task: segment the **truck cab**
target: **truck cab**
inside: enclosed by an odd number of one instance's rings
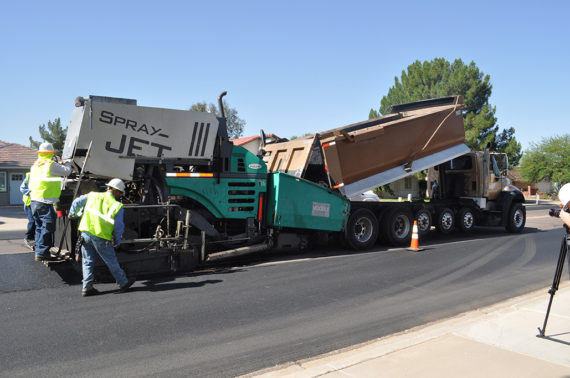
[[[427,178],[427,197],[433,201],[451,202],[465,210],[460,214],[456,211],[458,226],[463,229],[471,226],[461,223],[465,221],[463,217],[471,217],[467,221],[474,225],[502,225],[512,232],[519,232],[523,229],[525,221],[524,197],[521,191],[512,185],[507,176],[508,170],[508,159],[505,153],[490,153],[487,148],[485,151],[473,151],[436,166],[429,168]]]

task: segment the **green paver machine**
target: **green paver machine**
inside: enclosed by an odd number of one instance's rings
[[[73,176],[65,182],[60,205],[60,214],[67,213],[76,195],[103,190],[105,182],[112,178],[124,179],[127,189],[123,198],[125,229],[123,240],[117,255],[122,266],[133,274],[167,271],[190,270],[203,263],[223,258],[277,247],[302,248],[307,246],[316,231],[342,233],[349,215],[350,203],[343,195],[329,188],[280,172],[268,172],[262,157],[232,143],[228,138],[222,100],[225,92],[218,97],[222,117],[208,113],[138,106],[135,100],[96,96],[86,97],[84,105],[73,110],[62,158],[72,161],[75,171],[83,174]],[[60,227],[57,241],[70,260],[79,262],[80,256],[75,247],[77,240],[77,222],[72,220],[70,227]],[[64,224],[66,218],[60,218],[60,226]],[[97,267],[104,270],[102,262]]]

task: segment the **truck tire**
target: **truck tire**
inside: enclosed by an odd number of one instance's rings
[[[438,212],[437,218],[436,227],[439,232],[443,234],[448,234],[452,232],[454,228],[455,224],[455,215],[452,209],[448,208],[443,208]]]
[[[351,249],[358,250],[363,250],[375,244],[378,234],[378,221],[373,212],[365,208],[359,208],[350,215],[345,232],[345,241]]]
[[[431,212],[424,208],[419,210],[418,210],[415,215],[415,220],[417,220],[418,228],[418,234],[421,235],[426,235],[430,230],[432,225],[432,221]]]
[[[475,220],[473,212],[470,208],[464,207],[459,210],[457,217],[457,225],[459,229],[463,232],[468,232],[472,231],[472,230],[475,225]]]
[[[524,228],[526,221],[526,211],[523,205],[519,202],[514,202],[516,203],[512,203],[511,207],[508,213],[508,218],[505,226],[507,231],[511,233],[520,233]]]
[[[411,210],[404,208],[394,208],[386,215],[384,223],[384,235],[388,243],[394,246],[410,245],[413,221]]]

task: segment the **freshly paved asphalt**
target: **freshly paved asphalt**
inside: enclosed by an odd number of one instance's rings
[[[221,267],[178,277],[168,276],[138,281],[130,293],[118,294],[114,284],[96,285],[105,295],[82,299],[78,280],[72,275],[61,276],[35,261],[6,226],[9,222],[0,225],[0,361],[1,376],[233,376],[343,348],[488,305],[550,285],[558,253],[561,234],[559,224],[545,215],[547,207],[529,209],[528,227],[522,235],[510,235],[499,229],[481,229],[469,236],[432,236],[425,241],[426,250],[420,253],[380,246],[365,253],[348,253],[339,250],[314,252],[307,255],[280,254],[264,259],[253,259],[231,268]]]

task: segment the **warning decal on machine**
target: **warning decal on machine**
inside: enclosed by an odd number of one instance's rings
[[[329,218],[330,216],[330,204],[326,203],[313,202],[312,205],[312,216],[316,216]]]

